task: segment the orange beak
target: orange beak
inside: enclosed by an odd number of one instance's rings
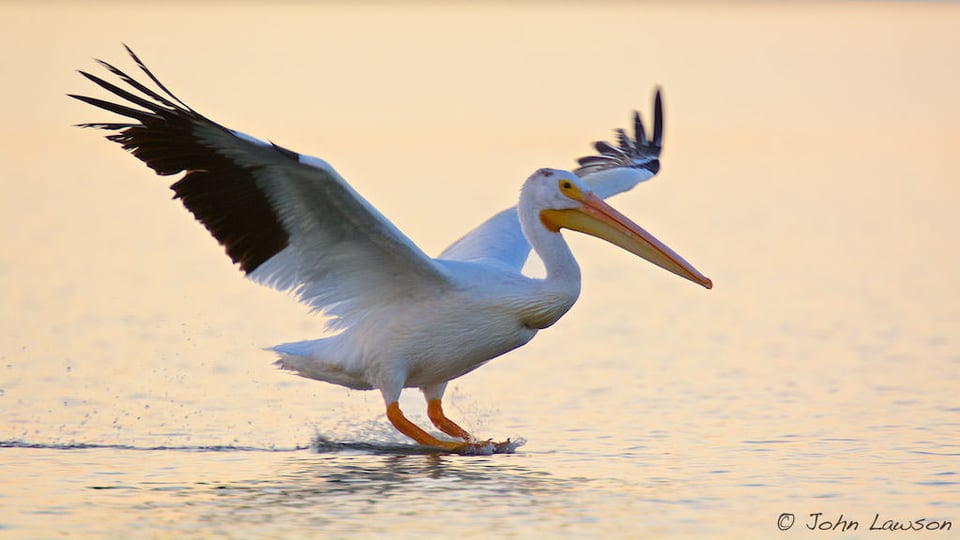
[[[712,281],[701,273],[676,253],[645,230],[592,193],[584,193],[580,199],[582,206],[578,208],[561,210],[545,210],[541,212],[541,218],[545,225],[554,230],[566,228],[601,238],[645,259],[653,264],[700,285],[708,289],[712,289]]]

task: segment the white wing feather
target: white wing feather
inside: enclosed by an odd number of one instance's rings
[[[288,164],[285,168],[264,170],[260,184],[267,193],[290,235],[289,245],[248,275],[250,279],[281,290],[293,290],[304,303],[335,318],[330,324],[336,328],[353,316],[388,303],[427,298],[445,290],[451,283],[444,270],[378,211],[358,194],[325,161],[301,155],[298,163]]]

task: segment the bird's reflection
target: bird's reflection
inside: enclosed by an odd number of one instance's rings
[[[260,505],[298,506],[303,505],[324,508],[328,516],[338,512],[336,501],[362,499],[385,503],[440,497],[449,500],[469,497],[471,505],[502,505],[512,496],[528,496],[572,489],[575,479],[559,478],[550,473],[522,465],[523,455],[464,456],[434,453],[385,455],[352,451],[344,451],[329,454],[298,453],[276,464],[275,469],[260,479],[235,481],[212,485],[218,495],[238,496]]]

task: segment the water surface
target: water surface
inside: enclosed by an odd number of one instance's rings
[[[858,521],[843,537],[873,537],[872,520],[953,521],[953,530],[915,533],[919,537],[951,537],[960,533],[960,304],[957,200],[960,83],[955,69],[960,11],[954,4],[845,3],[766,7],[755,5],[459,7],[241,7],[169,5],[134,9],[110,3],[79,8],[8,5],[0,8],[6,89],[2,138],[0,291],[0,536],[13,538],[196,537],[465,537],[758,538],[836,535],[807,525]],[[568,167],[637,108],[647,113],[654,84],[664,88],[667,118],[663,169],[657,179],[611,202],[699,267],[717,286],[708,292],[591,238],[569,238],[585,274],[581,300],[566,317],[530,344],[451,384],[445,403],[449,413],[480,436],[525,438],[516,454],[464,458],[396,447],[406,442],[385,422],[380,396],[299,379],[275,370],[265,346],[320,335],[323,323],[287,296],[247,283],[156,176],[95,134],[68,126],[103,116],[62,94],[95,90],[72,70],[94,69],[93,56],[130,67],[118,42],[127,41],[185,102],[231,127],[328,159],[373,203],[431,254],[486,217],[514,202],[522,179],[541,166]],[[401,405],[422,423],[423,399],[411,391]],[[316,436],[347,443],[348,448],[312,448]]]

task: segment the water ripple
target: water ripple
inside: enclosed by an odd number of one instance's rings
[[[197,452],[295,452],[309,449],[309,446],[283,447],[265,447],[222,445],[215,445],[141,446],[118,444],[109,444],[74,442],[68,443],[35,443],[19,440],[0,441],[0,448],[13,448],[59,450],[111,449],[116,450],[141,451],[174,451]]]

